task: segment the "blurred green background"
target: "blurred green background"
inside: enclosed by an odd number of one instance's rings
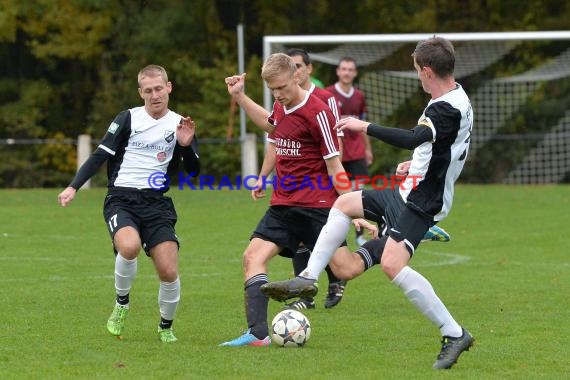
[[[0,0],[0,168],[0,187],[60,187],[66,185],[76,169],[75,139],[81,134],[91,134],[95,145],[103,135],[115,115],[122,110],[142,104],[137,92],[136,74],[141,67],[153,63],[166,66],[174,86],[170,107],[180,113],[189,114],[197,121],[202,144],[203,172],[213,175],[234,175],[240,172],[239,119],[235,110],[232,119],[230,103],[223,78],[237,72],[237,48],[236,25],[243,24],[245,32],[245,65],[248,76],[248,94],[261,104],[263,87],[259,74],[262,61],[262,40],[264,35],[477,32],[561,30],[567,29],[570,18],[570,4],[565,1],[497,1],[465,2],[461,0],[394,1],[284,0],[278,2],[259,0],[167,0],[144,1],[106,0]],[[511,124],[518,130],[531,129],[551,111],[568,110],[569,85],[567,77],[533,98],[543,111],[536,113],[531,106],[521,122]],[[514,54],[509,65],[492,68],[505,75],[516,73],[520,62],[541,62],[547,56],[543,48],[524,50],[524,56]],[[315,65],[315,75],[327,85],[336,82],[335,66],[319,63]],[[481,175],[481,167],[471,167],[462,178],[466,182],[487,182],[492,174]],[[418,111],[425,102],[423,98],[407,103],[398,114],[419,116]],[[504,148],[489,149],[489,157],[478,157],[477,162],[493,167]],[[386,172],[395,164],[379,158],[373,165],[371,172]],[[394,157],[398,154],[381,144],[376,144],[376,157]],[[247,132],[258,134],[260,160],[263,149],[262,134],[248,119]],[[95,186],[105,184],[102,171],[94,179]],[[402,60],[400,70],[411,70],[411,61]],[[478,77],[466,80],[477,83]],[[556,45],[545,49],[561,49]]]

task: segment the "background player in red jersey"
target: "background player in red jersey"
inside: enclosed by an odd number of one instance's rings
[[[352,116],[361,119],[365,119],[366,111],[366,103],[364,93],[359,89],[355,87],[354,82],[358,74],[357,61],[352,57],[346,56],[340,59],[336,71],[338,81],[333,85],[326,87],[326,90],[333,94],[337,100],[341,118]],[[355,176],[368,176],[368,166],[372,164],[373,158],[373,154],[368,136],[360,132],[346,131],[343,140],[344,149],[342,160],[343,166],[348,173],[353,185],[353,190],[361,190],[361,186],[353,180]],[[356,231],[356,242],[360,247],[366,240],[361,231]]]

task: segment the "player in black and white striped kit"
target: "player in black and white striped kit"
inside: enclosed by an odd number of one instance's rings
[[[107,324],[107,329],[113,335],[121,337],[129,310],[130,290],[137,271],[137,257],[142,247],[152,260],[160,280],[158,299],[161,318],[158,329],[159,339],[167,344],[177,340],[173,333],[172,325],[180,297],[180,282],[178,274],[178,257],[179,243],[175,231],[177,215],[171,198],[164,195],[168,188],[167,173],[174,176],[181,161],[187,173],[198,175],[200,168],[194,122],[190,117],[184,117],[168,109],[169,97],[173,87],[164,68],[157,65],[149,65],[141,70],[138,75],[139,93],[145,105],[120,112],[109,127],[99,146],[80,169],[68,187],[58,195],[58,201],[64,208],[73,200],[78,189],[95,174],[100,166],[107,160],[108,190],[104,205],[104,218],[111,237],[116,255],[115,266],[115,287],[117,296],[115,306]]]
[[[441,369],[450,368],[457,360],[461,353],[469,349],[474,341],[470,333],[457,323],[435,292],[429,281],[409,266],[409,262],[427,230],[436,223],[444,219],[451,209],[455,182],[463,168],[468,152],[473,119],[472,109],[468,96],[460,85],[456,83],[453,75],[455,60],[453,44],[442,38],[434,37],[418,43],[413,54],[413,63],[424,90],[431,95],[431,99],[415,127],[410,130],[384,127],[351,117],[340,120],[335,127],[341,130],[360,131],[394,146],[413,150],[412,160],[399,164],[397,170],[398,174],[407,176],[400,188],[354,192],[341,195],[332,207],[326,224],[322,229],[306,269],[297,277],[292,280],[265,284],[261,289],[262,293],[275,299],[282,300],[295,297],[313,296],[317,293],[316,280],[329,261],[334,273],[340,278],[350,280],[379,262],[385,274],[397,286],[422,314],[438,327],[442,336],[442,348],[432,368]],[[387,232],[371,246],[357,251],[355,255],[334,254],[337,248],[349,232],[352,219],[364,217],[380,224],[385,220]]]

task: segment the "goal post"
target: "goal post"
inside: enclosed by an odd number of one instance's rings
[[[292,47],[307,49],[313,61],[336,66],[341,56],[355,57],[359,67],[358,85],[365,94],[368,108],[367,119],[391,126],[409,128],[412,115],[417,119],[426,99],[411,63],[410,55],[416,43],[435,35],[453,41],[456,51],[455,79],[465,87],[472,103],[475,119],[469,162],[461,179],[466,182],[487,183],[549,183],[570,182],[570,95],[570,31],[535,31],[521,32],[443,33],[266,36],[263,40],[264,60],[271,54]],[[393,158],[380,156],[372,170],[388,171],[394,164]],[[264,87],[264,106],[269,110],[272,104],[271,93]],[[373,144],[384,154],[395,154],[380,144]]]

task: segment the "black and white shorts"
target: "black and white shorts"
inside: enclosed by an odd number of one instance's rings
[[[175,225],[177,221],[177,215],[171,198],[166,196],[162,192],[151,190],[141,190],[125,188],[114,188],[109,190],[104,202],[104,218],[112,240],[117,231],[123,227],[130,226],[137,230],[141,238],[143,248],[148,256],[151,248],[165,241],[173,241],[180,245],[175,232]]]
[[[296,207],[292,206],[271,206],[260,221],[257,226],[250,239],[255,238],[259,238],[263,240],[272,242],[283,248],[279,255],[286,257],[293,257],[300,243],[311,250],[313,249],[320,232],[327,220],[330,209]],[[341,246],[346,246],[346,242],[342,242]]]
[[[386,234],[398,242],[404,241],[410,254],[412,256],[427,231],[434,223],[433,218],[428,217],[409,207],[404,202],[400,194],[398,189],[391,189],[387,188],[382,190],[362,190],[362,202],[365,218],[376,222],[379,224],[386,223]]]

